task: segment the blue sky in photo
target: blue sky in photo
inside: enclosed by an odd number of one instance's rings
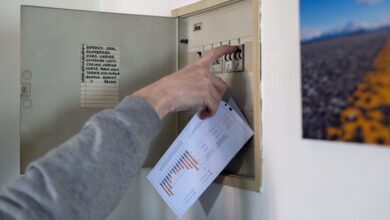
[[[361,26],[365,28],[376,27],[383,25],[390,24],[390,0],[300,0],[300,13],[301,35],[301,39],[317,36],[330,31],[341,29],[348,24],[353,24],[356,26]]]

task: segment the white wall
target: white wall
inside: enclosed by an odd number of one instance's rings
[[[196,219],[254,219],[258,220],[291,219],[309,220],[332,219],[390,219],[388,208],[390,203],[390,149],[352,144],[343,144],[317,141],[301,140],[299,53],[298,26],[298,0],[262,0],[262,73],[264,148],[263,156],[264,160],[263,186],[262,193],[255,193],[228,187],[212,186],[183,219],[187,220]],[[118,0],[87,0],[83,1],[71,0],[49,0],[43,1],[3,0],[0,10],[0,104],[0,187],[18,175],[19,166],[19,138],[18,134],[19,114],[18,90],[19,74],[19,8],[20,3],[82,9],[114,11],[141,14],[168,15],[170,8],[192,2],[195,0],[146,1]],[[109,219],[175,219],[174,215],[167,207],[145,179],[148,170],[144,169],[132,185],[124,199]]]

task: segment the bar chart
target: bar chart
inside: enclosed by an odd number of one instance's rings
[[[173,190],[175,177],[183,173],[188,170],[194,170],[199,171],[198,163],[190,153],[186,150],[185,150],[175,157],[175,163],[170,166],[169,169],[165,175],[162,179],[159,184],[166,193],[168,196],[172,196],[175,194],[171,191]]]

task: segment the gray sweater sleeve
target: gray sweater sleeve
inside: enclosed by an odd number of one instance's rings
[[[0,197],[0,219],[25,219],[34,220],[57,219],[72,220],[105,219],[113,210],[119,202],[143,163],[149,150],[150,142],[160,129],[161,125],[160,120],[153,108],[140,98],[128,96],[116,108],[105,110],[96,114],[89,119],[79,133],[40,159],[31,163],[27,168],[25,175],[21,176],[4,189],[4,193]]]

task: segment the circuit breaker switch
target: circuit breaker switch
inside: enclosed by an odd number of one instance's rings
[[[224,56],[225,60],[225,61],[223,65],[223,72],[240,72],[244,71],[244,45],[239,45],[238,47],[239,49],[234,53],[229,54]]]
[[[215,73],[214,74],[218,73],[222,73],[223,71],[223,63],[224,63],[222,59],[220,57],[218,60],[213,63],[212,64],[210,68],[211,73]]]
[[[237,49],[237,50],[234,54],[234,58],[235,60],[239,60],[242,59],[241,52],[242,52],[241,49]]]
[[[201,51],[197,51],[197,55],[199,59],[200,58],[202,57],[202,52]]]

